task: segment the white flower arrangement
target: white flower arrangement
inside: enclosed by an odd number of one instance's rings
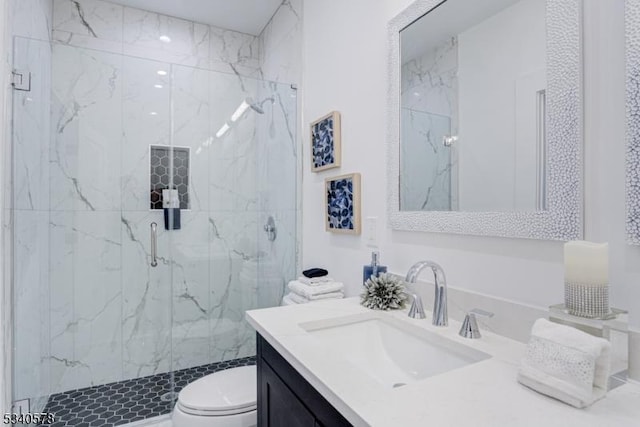
[[[407,298],[404,292],[404,283],[391,274],[383,273],[378,276],[369,278],[365,284],[365,290],[361,295],[361,305],[368,308],[376,310],[392,310],[404,308]]]

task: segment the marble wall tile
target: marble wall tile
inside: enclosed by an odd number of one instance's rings
[[[257,37],[144,10],[116,5],[102,0],[54,0],[53,38],[59,43],[128,55],[134,57],[246,75],[252,75],[260,65],[260,44]],[[160,36],[170,37],[170,42],[160,41]]]
[[[2,233],[0,234],[2,247],[2,270],[0,277],[4,284],[0,289],[0,303],[3,307],[0,311],[0,335],[0,344],[4,350],[0,354],[0,376],[3,380],[0,386],[0,402],[6,402],[0,405],[4,408],[8,408],[7,404],[13,397],[14,384],[17,379],[14,375],[14,363],[13,363],[16,347],[12,350],[8,348],[7,344],[14,341],[14,318],[11,307],[18,308],[14,303],[12,267],[14,258],[13,249],[13,239],[14,229],[12,219],[12,211],[6,203],[3,207],[2,216]]]
[[[56,44],[53,50],[53,132],[55,136],[51,151],[51,209],[56,210],[119,210],[120,204],[121,147],[118,142],[122,136],[122,57],[115,54],[84,50]]]
[[[445,148],[442,137],[457,134],[458,124],[457,67],[457,39],[452,39],[416,58],[413,58],[402,65],[401,76],[402,131],[405,136],[403,140],[402,153],[401,201],[403,210],[456,210],[458,205],[457,178],[457,154],[455,146]],[[424,184],[419,187],[416,182]]]
[[[304,131],[301,113],[296,104],[298,93],[290,88],[291,84],[299,85],[302,80],[302,0],[285,0],[276,12],[259,37],[262,51],[262,61],[259,76],[264,79],[283,84],[277,85],[267,83],[265,90],[275,94],[277,102],[274,106],[274,116],[258,122],[260,145],[259,158],[267,160],[259,163],[260,203],[262,213],[275,216],[279,232],[279,236],[274,243],[261,240],[262,251],[269,254],[261,265],[263,277],[273,277],[273,271],[280,275],[281,282],[285,283],[297,276],[297,266],[300,261],[300,254],[297,247],[296,230],[301,224],[301,205],[296,183],[300,182],[302,174],[302,164],[300,156],[300,134]],[[279,304],[279,300],[274,302],[272,292],[267,292],[267,296],[261,296],[262,306]],[[263,215],[262,222],[266,221]]]
[[[172,332],[171,311],[172,286],[171,281],[171,234],[164,230],[162,212],[140,211],[123,212],[121,220],[122,245],[122,256],[125,261],[122,266],[122,276],[123,302],[122,311],[123,379],[127,379],[169,371],[171,367],[171,336]],[[150,225],[153,221],[158,224],[158,267],[150,267]]]
[[[53,30],[60,31],[88,36],[92,38],[119,42],[122,41],[123,33],[123,7],[109,2],[98,0],[54,0],[53,19]]]
[[[252,67],[258,67],[260,60],[260,44],[255,41],[255,36],[250,35],[214,27],[210,27],[211,34],[210,53],[210,58],[215,61],[223,62],[238,65],[242,65]]]
[[[212,360],[227,360],[252,354],[255,350],[254,333],[244,319],[244,311],[257,307],[257,242],[257,219],[255,213],[221,212],[212,212],[209,217],[210,233],[211,310],[210,321],[211,353]]]
[[[259,91],[261,99],[274,99],[264,104],[265,114],[256,117],[257,122],[258,156],[261,160],[257,163],[259,176],[260,206],[261,211],[295,210],[297,195],[298,142],[297,135],[298,129],[296,116],[297,112],[297,91],[291,89],[290,85],[271,82],[263,82]]]
[[[287,283],[297,277],[297,254],[298,248],[296,227],[297,217],[297,210],[287,210],[285,211],[273,211],[261,212],[259,220],[258,246],[261,256],[259,260],[258,271],[259,285],[257,291],[257,303],[259,307],[271,307],[280,305],[282,298],[287,291]],[[266,233],[262,231],[262,225],[266,224],[269,216],[274,218],[278,237],[273,241],[269,240]]]
[[[117,381],[122,377],[121,355],[122,351],[121,325],[122,289],[120,285],[122,270],[120,212],[53,212],[50,219],[51,235],[51,249],[50,253],[51,267],[52,315],[52,345],[63,353],[52,352],[50,361],[53,370],[61,365],[66,369],[61,382],[54,392]],[[73,343],[73,353],[69,355],[69,349],[66,345]]]
[[[190,148],[190,171],[189,190],[190,210],[195,211],[206,211],[209,206],[209,193],[208,189],[209,175],[209,149],[213,141],[212,132],[210,126],[210,95],[209,86],[211,78],[211,72],[196,68],[180,66],[172,66],[172,94],[174,131],[173,136],[173,146]]]
[[[209,250],[209,214],[205,212],[192,212],[182,213],[182,229],[171,233],[171,253],[173,269],[173,314],[172,341],[173,345],[172,362],[172,369],[182,369],[205,364],[211,362],[209,331],[209,317],[211,310]]]
[[[259,37],[262,52],[261,75],[264,79],[280,82],[300,84],[301,80],[302,48],[302,0],[285,0],[276,12]]]
[[[455,128],[457,124],[457,88],[458,48],[457,39],[453,38],[432,51],[426,52],[423,56],[412,59],[402,65],[401,74],[401,103],[403,107],[451,117]]]
[[[121,208],[126,211],[141,211],[148,210],[150,206],[149,154],[151,145],[161,145],[166,146],[171,144],[170,98],[171,94],[171,68],[169,64],[143,59],[125,57],[123,64],[123,96],[122,105],[123,111],[122,162],[122,197]],[[158,71],[167,72],[165,76],[158,75]]]
[[[208,58],[195,56],[188,54],[157,49],[152,49],[147,47],[134,44],[123,44],[122,49],[123,54],[129,57],[151,60],[192,67],[196,67],[205,69],[209,69],[211,62]]]
[[[48,212],[28,211],[19,210],[14,212],[14,257],[16,261],[13,268],[14,282],[13,292],[14,296],[14,353],[13,357],[14,369],[14,398],[24,398],[46,396],[49,391],[49,366],[42,362],[50,355],[48,322],[49,316],[49,277],[48,269],[49,253]]]
[[[251,121],[246,121],[237,125],[225,135],[222,141],[214,141],[214,145],[210,153],[210,185],[209,190],[210,210],[224,210],[241,212],[248,211],[257,211],[259,207],[259,198],[257,186],[257,172],[256,165],[257,159],[255,150],[257,142],[253,137],[255,130],[255,123]],[[215,145],[236,144],[235,157],[225,158],[219,158]]]
[[[443,138],[451,133],[451,121],[449,117],[403,108],[401,112],[403,141],[401,149],[401,174],[400,178],[401,204],[403,210],[414,211],[428,210],[449,211],[455,204],[455,192],[452,192],[452,172],[456,159],[453,147],[446,147],[443,143]]]
[[[121,54],[123,53],[123,45],[121,41],[116,41],[100,38],[96,38],[91,35],[87,35],[68,31],[56,30],[52,30],[52,41],[57,43],[81,48],[92,49],[97,51]]]
[[[4,6],[11,22],[11,35],[13,39],[13,51],[4,58],[8,69],[17,68],[32,71],[32,92],[19,92],[6,88],[7,99],[13,98],[13,128],[3,136],[14,144],[5,145],[3,171],[14,171],[14,176],[5,175],[5,204],[3,213],[4,277],[4,289],[2,297],[3,313],[12,313],[13,318],[5,317],[3,323],[3,338],[13,342],[13,355],[5,354],[2,365],[4,382],[1,394],[10,398],[33,398],[31,407],[35,411],[43,410],[43,401],[49,393],[50,373],[47,359],[50,353],[50,344],[48,322],[49,317],[48,242],[48,178],[48,161],[49,121],[51,53],[48,44],[52,22],[52,0],[10,0]],[[15,186],[12,193],[11,182]]]
[[[40,40],[49,40],[51,35],[53,12],[53,0],[10,0],[12,32],[13,36],[25,37]]]
[[[207,25],[133,8],[124,7],[124,23],[123,40],[125,44],[133,45],[153,51],[162,51],[177,54],[207,58],[209,54],[209,45],[210,29]],[[162,36],[169,37],[168,41],[161,41]]]
[[[73,261],[76,238],[71,221],[71,213],[65,212],[53,212],[49,222],[50,248],[52,256],[48,259],[51,292],[50,299],[50,321],[49,328],[51,336],[51,355],[47,361],[51,371],[51,392],[75,389],[80,384],[79,369],[83,366],[75,359],[75,332],[74,291],[75,285],[74,278],[76,265]],[[89,373],[86,369],[84,373]],[[87,375],[88,380],[91,375]]]
[[[13,207],[17,209],[48,210],[50,189],[49,184],[49,150],[51,138],[50,125],[51,77],[51,50],[48,42],[21,38],[17,38],[14,43],[14,66],[18,69],[31,71],[31,91],[14,91],[13,96],[14,117],[13,124]]]
[[[256,211],[258,207],[258,191],[257,187],[256,150],[258,142],[256,134],[257,113],[252,109],[247,109],[243,116],[233,123],[231,117],[244,100],[255,102],[257,98],[257,81],[253,79],[215,73],[210,73],[210,103],[212,144],[208,148],[209,174],[209,211],[233,210],[244,211],[249,210]],[[222,136],[216,135],[226,122],[231,129]]]

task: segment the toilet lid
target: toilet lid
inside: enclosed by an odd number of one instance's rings
[[[256,408],[257,392],[257,374],[256,365],[233,368],[221,371],[208,375],[189,384],[179,393],[178,404],[184,409],[190,412],[218,412],[226,414],[245,412]]]

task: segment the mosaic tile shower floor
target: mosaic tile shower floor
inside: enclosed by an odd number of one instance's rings
[[[171,390],[170,373],[166,373],[60,393],[51,396],[44,411],[55,414],[55,422],[51,424],[43,424],[50,427],[105,427],[122,425],[168,414],[172,411],[174,402],[168,394]],[[190,382],[214,372],[230,368],[255,364],[255,356],[206,365],[174,372],[175,382],[174,390],[176,394]]]

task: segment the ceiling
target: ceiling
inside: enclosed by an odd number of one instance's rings
[[[218,27],[258,36],[281,4],[283,0],[108,0],[114,3],[155,12],[198,22],[205,23]]]

